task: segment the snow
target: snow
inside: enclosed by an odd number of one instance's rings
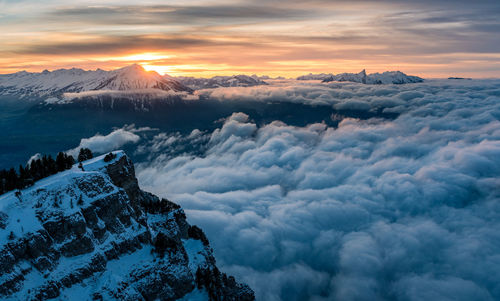
[[[51,212],[63,212],[64,216],[81,215],[80,208],[76,203],[80,194],[84,201],[83,207],[94,201],[122,191],[122,189],[115,186],[109,177],[104,171],[107,165],[117,161],[126,154],[122,151],[114,151],[115,157],[112,161],[104,162],[104,155],[82,162],[84,168],[83,172],[76,163],[71,169],[61,172],[38,181],[32,186],[23,190],[20,199],[15,196],[15,192],[10,192],[0,196],[0,211],[8,216],[7,224],[5,229],[0,229],[0,241],[2,245],[9,242],[8,236],[11,231],[19,238],[42,229],[42,221],[37,217],[36,212],[41,210],[44,221],[50,220]],[[118,284],[122,279],[124,272],[154,263],[151,246],[146,246],[130,254],[126,254],[115,260],[108,261],[105,271],[97,274],[81,283],[63,291],[58,300],[81,300],[83,296],[91,297],[93,292],[100,291]],[[58,260],[57,265],[50,273],[52,278],[58,279],[90,263],[94,255],[103,254],[105,250],[112,248],[113,243],[136,237],[146,230],[140,226],[132,218],[130,227],[123,227],[123,231],[119,233],[108,233],[104,241],[94,243],[95,248],[92,252],[72,257],[62,257]],[[13,295],[7,300],[18,300],[30,295],[28,291],[47,281],[39,271],[26,262],[27,273],[21,290]],[[88,181],[92,183],[95,178],[102,180],[98,188],[93,187],[92,193],[87,193],[78,189],[77,182]],[[59,201],[58,207],[54,207],[54,199],[56,195]],[[53,246],[57,248],[69,242],[64,241]],[[23,267],[15,266],[19,273]],[[99,219],[98,223],[104,227],[103,221]],[[11,277],[11,273],[4,276]]]
[[[261,85],[266,85],[268,83],[258,78],[245,75],[234,75],[232,76],[217,76],[210,78],[181,77],[176,78],[183,84],[191,88],[196,90],[203,89],[209,89],[223,87],[247,87]]]
[[[59,69],[51,72],[46,70],[40,73],[29,73],[24,71],[12,74],[6,74],[0,75],[0,95],[18,95],[23,97],[32,95],[45,96],[50,96],[44,101],[47,103],[57,103],[62,100],[58,97],[65,93],[79,93],[93,91],[95,96],[96,91],[122,91],[151,90],[179,92],[189,92],[190,90],[172,78],[164,77],[153,71],[146,71],[139,65],[136,64],[111,71],[106,71],[98,69],[94,71],[87,71],[80,69]]]
[[[84,280],[82,283],[78,283],[61,291],[61,295],[54,300],[82,300],[82,296],[87,296],[92,301],[91,297],[94,292],[101,292],[104,297],[106,295],[105,291],[116,290],[120,283],[127,280],[125,276],[131,270],[143,268],[154,263],[154,255],[152,255],[152,247],[147,245],[132,253],[123,255],[117,259],[111,260],[107,262],[106,268],[103,272],[97,273],[93,276]],[[86,256],[90,258],[88,254],[80,256]]]
[[[329,77],[333,76],[333,74],[329,73],[328,74],[324,73],[316,74],[309,73],[309,74],[297,77],[297,80],[323,80]]]
[[[112,160],[108,162],[104,162],[104,157],[109,153],[98,156],[86,161],[82,162],[85,171],[100,171],[108,165],[115,162],[119,160],[123,157],[126,156],[125,152],[122,150],[117,150],[117,151],[110,152],[117,156]]]
[[[33,186],[23,190],[19,200],[13,191],[0,196],[0,211],[8,216],[6,228],[0,230],[0,245],[9,243],[8,236],[11,231],[19,238],[26,237],[27,233],[43,229],[42,223],[51,219],[52,213],[62,213],[66,217],[71,216],[84,219],[80,209],[94,201],[118,193],[124,193],[122,189],[114,185],[105,171],[107,166],[123,158],[126,154],[121,150],[112,152],[117,156],[112,160],[104,163],[104,155],[82,162],[83,171],[76,164],[70,169],[37,181]],[[69,288],[61,288],[61,295],[54,300],[90,300],[95,292],[101,293],[105,300],[109,299],[108,291],[120,291],[125,296],[130,295],[132,299],[137,292],[131,287],[124,287],[123,284],[135,280],[127,279],[128,275],[147,269],[152,269],[160,262],[165,260],[169,266],[169,271],[175,275],[195,275],[198,267],[207,265],[207,259],[211,254],[211,250],[203,245],[200,240],[188,239],[182,241],[189,259],[188,266],[175,263],[179,254],[166,254],[167,258],[160,258],[152,250],[152,246],[147,244],[132,252],[124,254],[115,259],[107,261],[105,270],[94,274]],[[100,256],[120,242],[144,235],[144,231],[150,231],[154,237],[155,231],[176,231],[177,227],[159,226],[154,229],[157,224],[167,224],[175,220],[173,211],[166,216],[162,214],[151,214],[147,215],[148,227],[140,226],[134,218],[129,226],[122,225],[122,229],[116,233],[107,231],[104,237],[98,241],[92,234],[92,230],[87,228],[87,236],[93,240],[93,250],[87,253],[70,257],[62,256],[58,259],[55,266],[48,273],[50,279],[61,279],[75,271],[91,264],[94,256]],[[27,261],[14,266],[14,272],[0,276],[4,281],[22,273],[25,279],[20,290],[4,300],[20,300],[33,295],[35,288],[47,281],[47,275],[43,275]],[[209,300],[206,291],[195,289],[181,300]],[[65,240],[52,246],[57,250],[74,239],[70,237]],[[81,190],[77,184],[83,182],[92,186],[90,192]],[[76,204],[79,195],[82,195],[84,202],[82,206]],[[54,207],[54,199],[57,195],[58,207]],[[104,222],[98,217],[98,223],[104,228]],[[41,210],[43,214],[37,215]]]
[[[40,283],[43,283],[45,279],[44,279],[43,275],[39,271],[35,269],[31,269],[31,272],[25,275],[24,276],[25,279],[24,284],[21,290],[15,294],[11,296],[7,297],[5,296],[4,295],[2,300],[8,301],[13,300],[21,300],[25,299],[29,295],[28,291],[30,291],[37,287]],[[26,269],[30,265],[27,261],[25,263]]]
[[[200,290],[196,288],[191,292],[186,295],[181,299],[178,300],[181,301],[204,301],[209,300],[209,297],[207,291],[204,289]]]
[[[66,215],[71,215],[80,211],[80,207],[76,203],[81,195],[84,202],[83,207],[93,201],[119,192],[121,189],[113,185],[109,176],[101,171],[109,164],[115,162],[126,154],[122,151],[115,151],[116,158],[109,162],[104,162],[104,155],[99,156],[90,160],[82,162],[84,167],[84,171],[80,170],[77,163],[70,169],[37,181],[33,186],[23,189],[19,198],[15,195],[16,191],[11,191],[0,196],[0,212],[5,213],[8,217],[5,229],[0,229],[0,242],[7,243],[10,232],[13,232],[16,237],[20,237],[27,233],[33,233],[42,229],[42,225],[36,214],[37,211],[52,212],[62,211]],[[98,190],[94,191],[99,193],[88,194],[78,189],[78,181],[87,180],[93,182],[98,179],[104,184],[100,186]],[[54,207],[54,200],[57,196],[58,207]],[[45,217],[51,216],[46,213]]]
[[[190,239],[186,239],[188,240],[183,240],[183,244],[189,259],[189,268],[192,274],[195,275],[198,267],[202,267],[206,265],[206,260],[207,252],[203,244],[200,240]]]
[[[362,72],[356,73],[344,73],[335,75],[333,74],[311,74],[298,77],[297,80],[321,80],[324,82],[338,81],[342,82],[344,81],[361,83],[366,84],[402,84],[422,82],[424,80],[420,77],[407,75],[402,72],[398,71],[387,71],[382,73],[378,73],[366,74],[365,70],[360,71]]]

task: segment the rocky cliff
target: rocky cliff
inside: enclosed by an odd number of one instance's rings
[[[218,271],[209,243],[201,229],[188,223],[184,212],[177,204],[140,190],[132,163],[123,152],[118,151],[115,158],[106,163],[103,156],[84,162],[82,170],[76,166],[71,169],[41,180],[30,187],[19,192],[11,192],[0,196],[0,300],[44,300],[48,299],[79,300],[254,300],[251,288]]]

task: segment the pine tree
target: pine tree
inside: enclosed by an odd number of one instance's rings
[[[86,148],[81,148],[78,155],[78,161],[80,162],[94,158],[93,157],[93,155],[90,149]]]
[[[49,163],[48,162],[48,157],[45,155],[44,155],[41,160],[41,170],[40,168],[41,177],[44,178],[48,176],[50,174],[48,170]]]
[[[27,173],[25,169],[21,164],[19,167],[19,183],[18,188],[24,188],[24,183],[27,178]]]
[[[6,187],[7,171],[5,169],[0,171],[0,194],[7,192]]]
[[[66,165],[65,154],[61,152],[59,152],[56,158],[56,165],[57,171],[64,171],[66,169]]]
[[[52,175],[58,172],[57,165],[56,166],[56,162],[49,154],[47,161],[47,169],[48,175]]]
[[[108,162],[116,158],[116,155],[111,152],[107,154],[104,158],[104,162]]]
[[[75,162],[74,158],[72,157],[74,156],[69,155],[65,155],[65,159],[66,167],[64,168],[68,169],[72,168],[72,167]]]
[[[16,188],[17,186],[18,181],[18,177],[16,172],[14,168],[11,168],[8,173],[7,175],[6,182],[6,190],[9,191],[10,191]]]

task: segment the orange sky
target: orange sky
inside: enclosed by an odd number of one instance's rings
[[[416,4],[411,1],[334,1],[318,0],[307,3],[303,1],[225,1],[221,0],[153,1],[138,5],[136,1],[73,1],[71,5],[59,0],[37,1],[0,1],[0,73],[76,67],[87,69],[112,69],[137,62],[147,69],[169,74],[205,77],[238,73],[293,77],[311,72],[318,73],[358,72],[365,68],[369,73],[390,70],[400,70],[406,73],[428,77],[466,76],[471,77],[500,77],[500,41],[498,34],[500,23],[495,13],[500,7],[497,1],[456,1],[461,5],[450,6],[448,1],[423,0]]]

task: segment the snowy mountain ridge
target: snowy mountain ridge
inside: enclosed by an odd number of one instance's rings
[[[300,80],[323,80],[326,78],[333,76],[333,74],[329,73],[322,73],[318,74],[308,73],[310,74],[300,76],[295,79]]]
[[[183,210],[176,204],[143,191],[139,188],[132,163],[123,151],[116,151],[109,162],[102,156],[83,162],[81,170],[76,164],[70,169],[40,180],[32,186],[17,192],[10,192],[0,196],[0,300],[175,300],[181,298],[203,300],[254,300],[254,295],[250,288],[218,270],[209,243],[201,229],[188,224]]]
[[[261,85],[267,85],[268,83],[262,80],[255,76],[239,75],[234,75],[232,76],[217,76],[210,78],[181,77],[176,77],[181,83],[195,90],[204,89],[209,89],[223,87],[247,87]]]
[[[356,73],[343,73],[335,75],[333,74],[311,74],[297,77],[297,80],[322,80],[322,82],[330,82],[334,81],[345,82],[353,82],[365,84],[403,84],[423,82],[422,78],[416,76],[406,75],[405,73],[398,71],[387,71],[382,73],[378,73],[367,74],[365,70],[360,71],[362,72]]]
[[[52,71],[45,71],[38,73],[31,73],[23,71],[11,74],[6,74],[0,75],[0,95],[17,95],[22,97],[33,96],[48,97],[46,96],[58,97],[65,93],[78,93],[94,91],[122,91],[153,90],[173,92],[192,92],[192,90],[171,77],[165,77],[153,71],[146,71],[141,65],[133,64],[133,65],[110,71],[106,71],[98,69],[94,71],[87,71],[75,68],[71,69],[60,69]]]

